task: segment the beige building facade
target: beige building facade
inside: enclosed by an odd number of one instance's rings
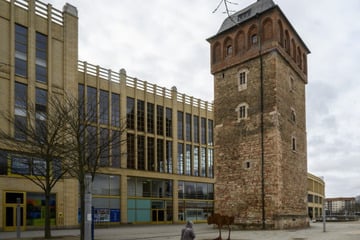
[[[0,83],[1,101],[0,110],[13,116],[16,121],[28,121],[36,125],[38,121],[44,120],[49,110],[46,101],[55,95],[60,96],[68,94],[82,98],[88,104],[99,105],[99,110],[95,128],[102,129],[111,134],[115,134],[121,131],[123,120],[126,119],[126,130],[121,136],[127,143],[113,147],[111,151],[121,153],[107,160],[94,179],[92,201],[94,208],[94,222],[99,224],[142,223],[169,223],[189,220],[202,222],[213,210],[214,195],[213,154],[213,115],[212,104],[177,92],[176,88],[168,89],[127,76],[125,69],[116,72],[78,60],[78,23],[77,8],[66,3],[62,11],[55,9],[50,5],[35,0],[25,1],[14,1],[0,0]],[[20,153],[15,153],[7,145],[1,143],[0,167],[0,230],[11,231],[16,229],[16,213],[17,199],[20,199],[22,229],[29,229],[44,226],[44,196],[42,190],[21,175],[33,175],[37,173],[30,167],[42,161]],[[79,200],[77,179],[65,178],[57,183],[53,190],[51,198],[51,214],[52,224],[57,227],[68,227],[77,226],[79,222]],[[25,140],[16,127],[1,118],[0,127],[20,140]],[[35,104],[36,116],[28,116],[27,110]]]
[[[325,195],[325,183],[323,179],[310,173],[308,173],[308,214],[310,219],[315,220],[321,218],[323,214],[323,210],[325,202],[324,203]]]

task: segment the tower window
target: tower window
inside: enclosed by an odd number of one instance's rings
[[[245,162],[244,167],[246,169],[250,169],[251,167],[251,162],[249,160]]]
[[[289,80],[289,87],[290,91],[294,91],[295,89],[295,81],[293,77],[290,77]]]
[[[241,91],[246,89],[247,87],[247,80],[248,70],[246,69],[247,70],[242,70],[240,71],[238,77],[239,75],[238,82],[238,91]]]
[[[296,121],[296,114],[294,109],[291,109],[291,121],[295,123]]]
[[[252,45],[256,45],[258,42],[258,38],[257,34],[255,34],[251,36],[251,43]]]
[[[228,45],[226,48],[226,56],[228,57],[232,55],[233,50],[232,45]]]
[[[291,142],[292,146],[292,151],[296,151],[296,139],[293,135]]]
[[[240,122],[242,120],[247,118],[248,116],[248,104],[244,103],[241,104],[240,103],[236,109],[237,115],[237,121]]]

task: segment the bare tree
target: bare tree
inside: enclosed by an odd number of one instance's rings
[[[109,166],[110,159],[120,159],[120,152],[121,136],[127,126],[119,121],[117,125],[110,128],[106,127],[101,127],[96,123],[100,122],[98,118],[106,115],[105,119],[109,122],[107,111],[99,112],[100,108],[95,99],[89,102],[84,100],[83,96],[79,96],[79,99],[67,98],[64,104],[58,107],[56,111],[67,113],[68,109],[72,109],[67,120],[67,136],[66,143],[67,147],[66,154],[66,168],[69,169],[69,173],[79,181],[81,222],[80,227],[81,235],[81,239],[84,239],[85,227],[85,192],[87,188],[85,179],[87,174],[91,175],[92,182],[99,168]]]
[[[44,232],[45,238],[51,238],[51,232],[50,200],[52,190],[58,181],[67,173],[68,169],[64,167],[63,161],[66,152],[65,151],[64,139],[67,138],[65,128],[66,130],[67,115],[63,115],[56,111],[47,111],[46,107],[33,103],[27,102],[27,100],[18,98],[15,102],[19,105],[26,106],[21,113],[20,109],[15,109],[21,117],[20,118],[10,112],[1,112],[1,115],[8,123],[9,128],[0,130],[0,136],[4,145],[12,157],[9,169],[12,173],[23,176],[43,190],[45,198],[45,224]],[[55,108],[59,103],[59,99],[51,98],[46,105],[50,108]],[[14,135],[10,130],[14,127]],[[47,96],[39,96],[45,98]]]
[[[103,127],[98,124],[100,118],[107,114],[107,121],[109,122],[109,111],[99,113],[100,107],[97,101],[85,102],[83,97],[74,97],[66,94],[62,95],[52,94],[51,98],[46,96],[46,104],[42,105],[31,103],[16,98],[16,104],[27,107],[16,109],[17,112],[21,111],[20,115],[25,117],[20,118],[10,112],[0,114],[9,122],[9,129],[0,131],[1,140],[11,153],[26,157],[13,158],[10,170],[30,180],[44,191],[46,203],[45,224],[45,238],[51,238],[50,217],[50,198],[53,187],[65,175],[76,178],[79,183],[80,194],[81,230],[81,239],[84,239],[85,214],[85,193],[86,187],[85,176],[90,173],[92,181],[100,167],[109,166],[109,159],[120,160],[120,152],[121,136],[126,126],[118,119],[114,127],[109,123]],[[12,125],[15,129],[13,134],[10,130]],[[29,169],[24,171],[19,169]]]

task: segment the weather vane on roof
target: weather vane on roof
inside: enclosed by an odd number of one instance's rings
[[[213,11],[213,13],[217,12],[221,6],[223,4],[225,7],[225,11],[222,13],[226,13],[230,18],[231,13],[235,12],[235,11],[230,9],[229,6],[230,5],[238,5],[238,3],[229,1],[230,0],[220,0],[217,6]]]

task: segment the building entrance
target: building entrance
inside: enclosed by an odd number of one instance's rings
[[[165,205],[164,201],[154,201],[153,199],[152,204],[152,222],[161,222],[165,221]]]
[[[25,230],[25,212],[26,214],[25,207],[26,207],[25,202],[25,193],[23,192],[5,192],[5,203],[3,213],[4,211],[4,231],[15,231],[17,227],[17,209],[19,206],[19,210],[20,224],[21,230]]]

